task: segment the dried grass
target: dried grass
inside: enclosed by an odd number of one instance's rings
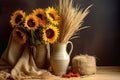
[[[85,27],[82,27],[82,25],[84,18],[88,15],[89,11],[89,8],[92,6],[87,7],[84,11],[84,9],[80,9],[78,6],[74,7],[73,4],[73,0],[59,0],[59,4],[58,11],[61,18],[62,19],[59,27],[60,31],[60,35],[58,41],[59,42],[63,42],[64,43],[71,39],[72,37],[75,38],[77,37],[75,33],[80,30],[84,28],[86,28],[89,26]]]

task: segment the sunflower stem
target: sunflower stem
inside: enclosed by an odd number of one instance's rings
[[[33,45],[35,43],[34,36],[33,34],[35,33],[31,30],[31,44]]]

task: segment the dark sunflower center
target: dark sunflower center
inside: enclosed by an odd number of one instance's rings
[[[49,12],[50,17],[54,20],[55,20],[54,15],[50,13]]]
[[[35,15],[42,20],[43,20],[43,16],[44,15],[40,14]]]
[[[30,27],[34,27],[35,25],[35,23],[33,19],[29,19],[31,20],[28,20],[27,25]]]
[[[20,22],[22,17],[24,17],[22,15],[18,15],[15,19],[15,23],[16,23]]]
[[[16,33],[21,40],[23,37],[19,31],[16,32]]]
[[[46,29],[47,38],[52,38],[54,35],[54,31],[52,29],[48,29],[47,31]]]

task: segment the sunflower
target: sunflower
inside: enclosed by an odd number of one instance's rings
[[[37,16],[39,20],[39,25],[42,26],[46,25],[48,23],[46,17],[46,15],[43,9],[39,8],[35,10],[33,10],[33,15]]]
[[[54,24],[57,25],[59,24],[59,18],[60,18],[58,14],[58,11],[52,7],[48,7],[45,11],[46,12],[46,16],[49,21]]]
[[[37,29],[37,28],[39,24],[37,17],[33,15],[30,15],[26,17],[25,24],[24,22],[25,28],[26,26],[28,30],[33,30]]]
[[[22,44],[26,43],[26,37],[25,33],[20,30],[21,29],[15,28],[13,31],[13,38],[17,41]]]
[[[27,13],[23,12],[23,10],[18,10],[16,11],[12,14],[10,22],[13,28],[14,27],[17,25],[21,24],[24,20],[26,14]]]
[[[58,28],[51,25],[48,26],[48,27],[43,30],[43,40],[47,42],[54,43],[58,37],[59,33],[59,32]]]

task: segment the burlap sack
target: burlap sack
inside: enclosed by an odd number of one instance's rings
[[[49,48],[49,44],[45,44],[33,46],[31,46],[20,44],[16,41],[13,39],[12,34],[9,39],[9,41],[7,47],[3,53],[0,60],[0,70],[6,69],[10,69],[11,74],[14,75],[20,75],[22,73],[29,75],[39,75],[43,72],[46,72],[46,70],[41,70],[43,69],[47,69],[49,66],[49,56],[50,58],[49,54],[50,55],[49,51],[50,53]]]

